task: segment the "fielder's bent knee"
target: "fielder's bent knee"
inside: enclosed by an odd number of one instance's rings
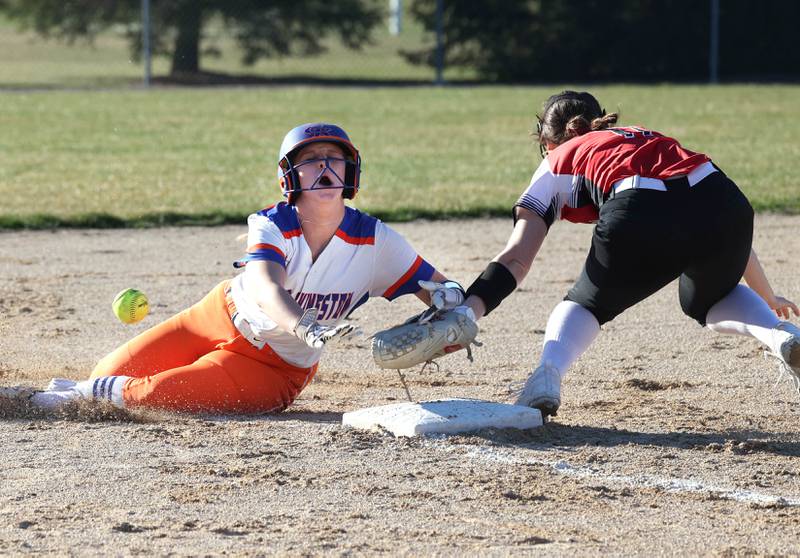
[[[616,317],[617,313],[613,313],[608,311],[603,311],[586,302],[575,297],[574,297],[571,292],[565,296],[563,300],[577,304],[591,313],[595,318],[600,326],[611,321]]]

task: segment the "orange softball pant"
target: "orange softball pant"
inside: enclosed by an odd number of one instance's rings
[[[223,413],[261,413],[285,410],[314,376],[317,366],[300,368],[283,361],[267,344],[260,350],[243,338],[231,321],[231,305],[226,297],[229,281],[223,281],[198,303],[135,337],[102,359],[91,374],[91,378],[121,375],[133,377],[123,387],[123,399],[127,407],[141,406],[177,411]]]

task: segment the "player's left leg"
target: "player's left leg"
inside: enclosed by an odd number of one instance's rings
[[[91,379],[34,395],[32,401],[35,405],[46,408],[54,408],[73,399],[107,400],[119,407],[141,407],[182,412],[223,413],[260,413],[284,410],[315,375],[316,367],[306,368],[295,367],[283,361],[269,350],[256,354],[244,354],[230,350],[221,349],[209,352],[193,363],[142,377],[107,376]]]
[[[90,377],[95,378],[106,376],[122,376],[143,377],[193,363],[203,355],[218,348],[221,344],[229,341],[240,335],[231,322],[225,292],[229,282],[224,281],[211,290],[202,300],[168,319],[148,329],[122,345],[101,359],[96,366]]]
[[[796,387],[800,387],[800,328],[788,322],[782,322],[763,299],[750,288],[739,283],[749,259],[753,232],[753,211],[746,199],[733,182],[719,172],[706,178],[711,183],[696,193],[700,200],[693,207],[715,209],[717,213],[706,213],[706,224],[698,236],[698,245],[694,260],[680,278],[679,295],[683,311],[701,324],[718,333],[750,336],[764,343],[783,364],[793,377]]]
[[[746,287],[737,288],[746,268],[751,249],[753,232],[753,209],[735,184],[722,173],[714,173],[699,183],[691,194],[691,221],[695,231],[695,239],[687,265],[680,278],[679,295],[682,310],[701,324],[714,328],[718,324],[730,319],[753,323],[755,327],[766,326],[768,330],[777,323],[777,319],[763,300]]]
[[[288,407],[314,374],[317,367],[302,369],[277,363],[266,364],[232,351],[218,350],[203,356],[195,363],[142,378],[134,378],[127,381],[122,392],[122,398],[126,407],[143,407],[184,412],[223,413],[260,413],[280,411]]]
[[[755,338],[767,346],[771,354],[780,361],[782,367],[792,380],[796,389],[800,390],[800,329],[794,324],[787,321],[781,321],[763,299],[748,287],[740,284],[708,310],[706,318],[707,326],[716,333],[744,335]]]
[[[238,334],[230,319],[225,292],[228,282],[221,282],[198,303],[138,335],[100,360],[88,380],[79,382],[62,378],[54,378],[46,390],[33,395],[30,400],[39,407],[51,409],[78,397],[110,401],[117,405],[122,405],[122,387],[130,377],[147,377],[157,373],[193,363],[201,356],[236,338]]]

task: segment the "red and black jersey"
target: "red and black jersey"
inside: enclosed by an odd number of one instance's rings
[[[688,175],[693,169],[711,160],[706,155],[686,150],[675,139],[667,137],[657,132],[637,127],[618,127],[587,133],[567,141],[548,153],[532,177],[530,184],[514,205],[532,210],[543,218],[549,227],[558,218],[574,222],[589,223],[597,220],[599,208],[608,197],[613,185],[620,180],[633,176],[638,176],[663,180]]]

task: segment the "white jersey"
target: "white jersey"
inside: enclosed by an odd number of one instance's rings
[[[318,323],[333,325],[342,321],[370,297],[381,296],[390,300],[402,295],[418,292],[418,280],[430,280],[435,269],[419,255],[401,235],[379,220],[350,207],[345,207],[345,216],[334,236],[313,263],[308,244],[303,236],[295,207],[282,202],[248,217],[248,244],[246,256],[233,265],[240,268],[250,261],[273,261],[285,267],[287,278],[284,286],[303,309],[318,308]],[[279,328],[246,293],[243,287],[247,274],[246,270],[231,281],[231,294],[235,307],[232,320],[246,322],[244,328],[237,324],[240,330],[251,330],[250,339],[257,347],[267,343],[282,359],[297,367],[310,367],[319,360],[323,349],[313,349],[292,334]]]

